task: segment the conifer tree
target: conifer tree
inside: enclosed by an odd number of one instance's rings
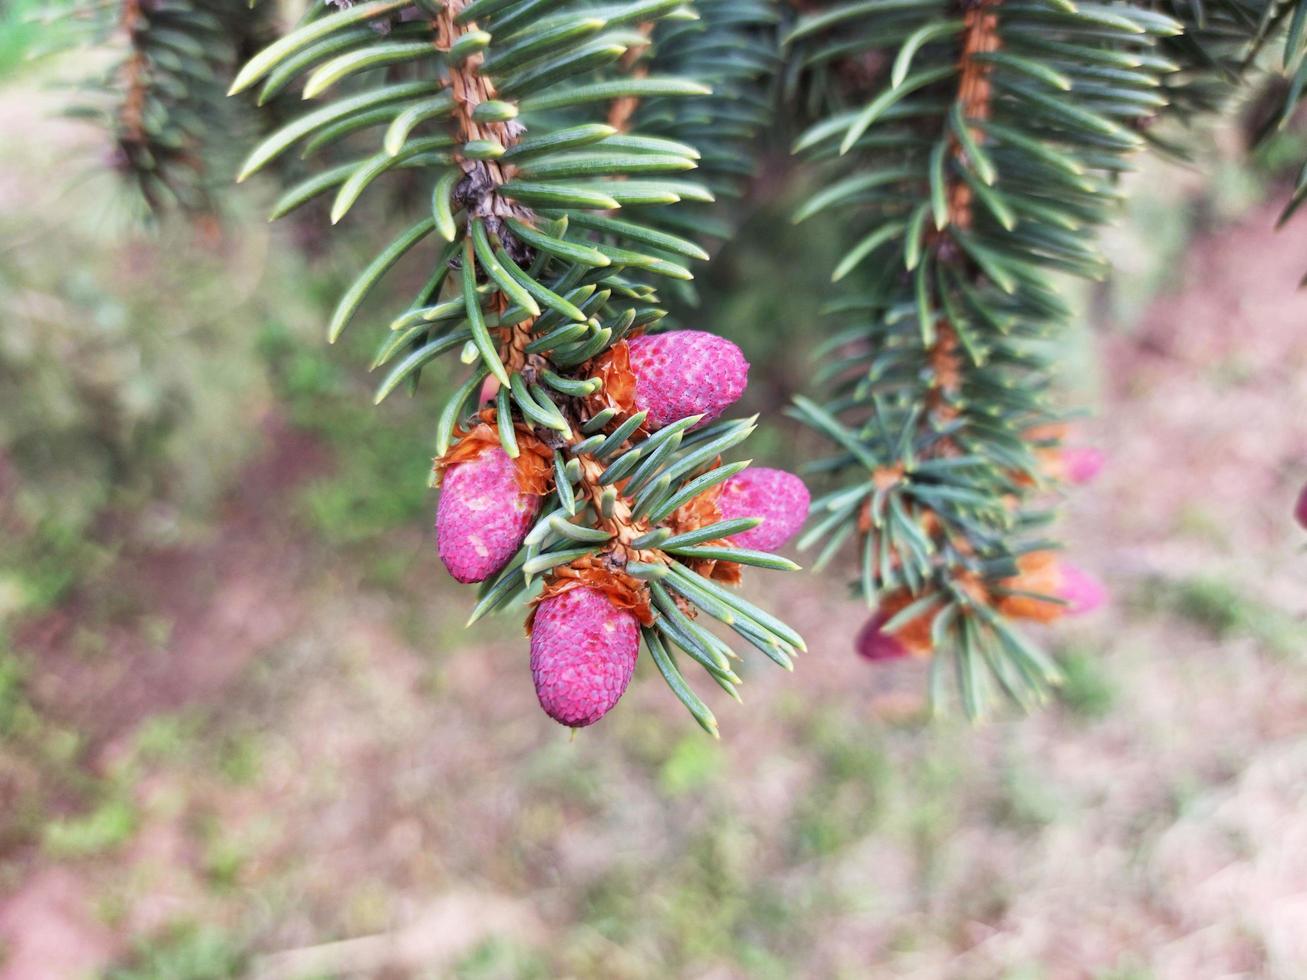
[[[402,259],[425,268],[425,282],[379,333],[377,402],[417,381],[438,357],[463,365],[434,412],[439,555],[457,580],[480,583],[472,620],[499,609],[525,610],[532,633],[531,665],[542,707],[565,725],[592,724],[623,694],[641,643],[675,694],[709,732],[717,723],[681,670],[687,658],[734,696],[736,650],[703,624],[712,619],[786,669],[804,642],[793,629],[737,592],[742,566],[793,570],[774,552],[806,519],[809,492],[793,475],[732,462],[755,422],[719,418],[743,391],[748,367],[737,347],[700,329],[664,330],[660,293],[692,302],[694,270],[734,228],[721,202],[746,188],[762,135],[800,121],[794,158],[820,177],[794,218],[827,221],[843,245],[823,310],[826,338],[812,356],[812,387],[789,411],[831,446],[807,468],[823,486],[800,542],[821,568],[849,554],[858,568],[854,589],[873,613],[854,643],[866,658],[931,657],[931,698],[944,703],[952,687],[972,718],[1003,698],[1032,707],[1058,684],[1058,666],[1023,630],[1100,604],[1103,587],[1060,556],[1051,519],[1067,485],[1089,479],[1102,459],[1065,438],[1071,416],[1056,382],[1075,311],[1060,289],[1067,276],[1099,280],[1109,273],[1094,236],[1122,202],[1121,178],[1141,151],[1186,156],[1192,129],[1259,90],[1258,140],[1286,127],[1307,89],[1307,0],[1084,2],[1080,0],[692,0],[372,0],[308,3],[297,23],[274,32],[275,8],[236,0],[128,0],[84,8],[83,17],[117,39],[124,56],[98,90],[119,161],[153,207],[202,202],[253,105],[273,122],[239,168],[239,180],[273,167],[284,184],[273,217],[328,200],[331,220],[375,226],[387,220],[361,200],[401,172],[406,220],[342,296],[326,331],[334,342]],[[1285,209],[1286,219],[1307,197],[1307,165]]]

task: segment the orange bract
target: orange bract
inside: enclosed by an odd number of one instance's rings
[[[1063,422],[1050,422],[1036,425],[1026,429],[1022,434],[1024,439],[1030,442],[1044,442],[1061,441],[1066,438],[1068,430],[1067,424]]]
[[[929,611],[914,618],[891,632],[914,656],[922,657],[929,656],[932,651],[931,629],[935,613]],[[884,596],[879,603],[878,612],[887,621],[900,612],[917,598],[905,590],[898,590]]]
[[[536,607],[543,601],[579,587],[590,587],[603,593],[615,607],[631,611],[644,626],[652,625],[654,618],[648,590],[643,583],[610,564],[611,559],[605,554],[580,559],[555,570],[540,595],[532,601],[532,608],[526,620],[526,632],[530,635]]]
[[[541,496],[549,493],[552,486],[552,450],[534,435],[530,427],[521,422],[516,422],[515,432],[520,454],[515,461],[517,483],[521,492]],[[449,467],[477,458],[487,449],[500,447],[493,409],[485,409],[480,414],[481,421],[466,432],[457,432],[458,439],[445,455],[434,462],[435,469],[439,479]]]
[[[1017,560],[1019,571],[1018,575],[1002,580],[1001,584],[1006,588],[1053,597],[1058,594],[1062,583],[1061,570],[1054,554],[1048,550],[1024,555]],[[1051,598],[1045,599],[1029,595],[1011,595],[1000,597],[995,606],[998,611],[1013,618],[1023,618],[1045,623],[1054,621],[1064,615],[1065,607]]]
[[[1055,481],[1065,480],[1065,468],[1062,450],[1059,444],[1066,438],[1068,430],[1066,423],[1052,422],[1033,426],[1022,432],[1022,439],[1033,444],[1045,442],[1054,444],[1045,446],[1033,445],[1032,451],[1044,475]],[[1014,472],[1009,475],[1021,487],[1034,487],[1037,481],[1027,473]]]
[[[618,410],[618,420],[624,420],[637,412],[635,400],[637,379],[631,367],[629,346],[626,340],[621,340],[594,361],[591,370],[591,375],[601,378],[603,384],[599,392],[587,398],[587,407],[592,415],[609,408]],[[642,425],[636,434],[647,435],[647,431]]]
[[[1052,552],[1043,551],[1029,553],[1018,559],[1019,574],[999,581],[999,585],[1007,589],[1050,596],[1042,599],[1034,595],[1003,595],[995,599],[978,576],[969,572],[961,573],[955,580],[977,605],[992,605],[995,610],[1007,616],[1047,623],[1060,618],[1065,612],[1065,607],[1054,599],[1061,591],[1063,578],[1060,565]],[[932,649],[931,627],[937,612],[929,611],[888,632],[916,656],[928,656]],[[918,598],[903,588],[883,595],[878,608],[878,614],[887,622]]]

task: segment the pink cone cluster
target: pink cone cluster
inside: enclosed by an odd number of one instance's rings
[[[700,426],[713,421],[741,396],[747,384],[749,366],[738,346],[726,339],[703,331],[683,330],[637,337],[629,342],[630,367],[637,379],[635,398],[636,408],[648,411],[645,425],[652,432],[680,419],[699,414],[705,415]]]
[[[502,570],[517,552],[537,515],[540,500],[536,495],[522,492],[517,485],[516,464],[500,447],[489,447],[474,459],[450,467],[444,477],[436,518],[437,542],[440,558],[455,580],[464,583],[480,582]]]
[[[784,470],[751,467],[727,480],[723,485],[717,503],[724,520],[748,517],[761,517],[763,522],[756,527],[733,536],[732,543],[741,548],[771,551],[781,547],[801,528],[807,517],[810,500],[809,491],[798,477]]]
[[[1295,508],[1295,519],[1302,528],[1307,529],[1307,485],[1304,485],[1298,497]]]
[[[539,703],[547,714],[560,723],[574,728],[592,725],[611,709],[624,693],[634,671],[640,640],[638,621],[631,612],[615,607],[603,593],[590,587],[578,587],[548,598],[537,606],[531,634],[530,663]]]
[[[616,605],[599,589],[582,585],[548,597],[537,605],[531,627],[531,668],[540,705],[552,719],[574,728],[594,724],[618,702],[632,677],[640,642],[639,620],[631,612]],[[483,581],[502,570],[521,546],[538,514],[540,498],[518,488],[516,464],[500,448],[489,446],[473,459],[451,465],[445,473],[436,521],[439,555],[453,577],[463,583]],[[749,365],[737,345],[707,332],[687,330],[637,337],[628,343],[630,370],[635,377],[634,408],[647,412],[645,427],[651,432],[691,415],[703,415],[701,426],[716,419],[741,396],[747,383]],[[744,471],[723,484],[717,503],[724,518],[761,517],[761,525],[735,536],[732,542],[742,548],[774,550],[795,534],[808,516],[809,494],[801,480],[785,471],[759,468]],[[483,403],[494,396],[489,385],[480,393]]]

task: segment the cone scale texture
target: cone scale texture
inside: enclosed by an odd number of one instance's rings
[[[741,396],[747,383],[749,366],[738,346],[728,340],[702,331],[683,330],[638,337],[629,343],[631,368],[637,379],[635,402],[638,409],[648,411],[646,426],[652,431],[692,415],[703,414],[702,426],[716,419]]]
[[[640,640],[638,623],[634,615],[613,605],[601,591],[581,586],[546,599],[538,605],[532,626],[530,664],[539,702],[547,714],[559,723],[575,728],[589,726],[605,715],[623,695],[634,671]]]
[[[538,497],[521,491],[517,485],[516,464],[502,449],[493,446],[472,460],[452,466],[444,477],[436,518],[437,541],[440,558],[455,580],[464,583],[480,582],[501,570],[518,550],[538,512]]]

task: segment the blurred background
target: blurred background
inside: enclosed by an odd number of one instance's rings
[[[328,242],[321,223],[267,226],[268,186],[236,194],[212,221],[140,229],[100,160],[103,134],[62,117],[57,65],[24,58],[35,37],[12,2],[0,14],[0,655],[0,978],[784,978],[795,977],[1126,978],[1307,976],[1307,556],[1290,512],[1307,472],[1307,298],[1294,288],[1307,267],[1307,219],[1272,231],[1291,161],[1307,152],[1302,131],[1248,159],[1237,123],[1210,134],[1199,169],[1142,160],[1131,207],[1108,237],[1119,275],[1101,288],[1073,287],[1087,313],[1067,391],[1095,411],[1075,435],[1108,453],[1104,476],[1069,500],[1065,525],[1077,560],[1110,584],[1111,608],[1045,635],[1070,677],[1059,703],[1034,718],[925,723],[920,666],[866,664],[851,648],[866,611],[845,595],[843,575],[750,573],[748,589],[804,633],[811,648],[793,676],[749,661],[743,707],[704,691],[723,725],[720,743],[705,737],[645,662],[618,711],[574,738],[537,710],[520,622],[508,617],[462,629],[471,598],[439,566],[430,533],[434,370],[417,397],[372,409],[367,366],[378,326],[362,321],[333,349],[322,338],[330,308],[381,231],[362,219]],[[701,280],[704,304],[678,320],[730,335],[754,364],[746,409],[768,413],[752,452],[761,463],[794,465],[811,439],[778,412],[807,383],[805,354],[824,327],[814,315],[836,247],[823,227],[790,228],[779,159],[740,206],[747,225]]]

